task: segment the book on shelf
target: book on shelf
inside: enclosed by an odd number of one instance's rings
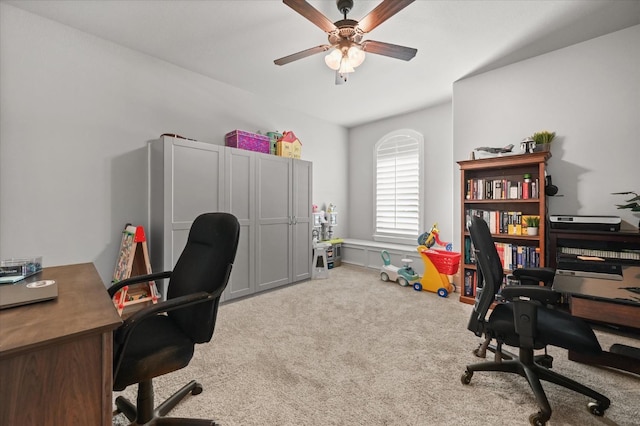
[[[475,293],[475,288],[477,283],[476,272],[475,270],[467,269],[466,268],[464,276],[464,285],[463,292],[464,296],[473,297]]]
[[[476,262],[475,254],[475,250],[472,242],[470,237],[466,236],[468,237],[465,237],[464,252],[464,263],[467,264],[475,264]]]

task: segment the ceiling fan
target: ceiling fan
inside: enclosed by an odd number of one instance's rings
[[[360,21],[347,19],[347,14],[353,8],[354,0],[336,0],[338,10],[342,13],[344,18],[333,23],[305,0],[282,0],[285,4],[306,18],[327,33],[329,44],[321,45],[274,60],[275,65],[283,65],[322,52],[332,50],[325,58],[325,64],[337,72],[336,83],[338,83],[338,76],[345,81],[348,73],[354,72],[355,68],[361,64],[365,56],[365,52],[382,55],[407,61],[411,60],[417,53],[417,49],[371,40],[363,40],[364,34],[369,32],[413,2],[415,0],[384,0],[366,16]]]

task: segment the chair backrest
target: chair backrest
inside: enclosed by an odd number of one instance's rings
[[[189,308],[170,311],[168,314],[195,343],[201,343],[208,342],[212,337],[214,330],[218,307],[220,298],[228,282],[238,245],[240,226],[235,216],[227,213],[205,213],[197,217],[192,224],[186,245],[179,258],[173,270],[169,281],[167,295],[168,299],[203,291],[211,294],[216,298],[212,301],[195,305]]]
[[[482,218],[474,216],[469,227],[470,236],[475,250],[475,254],[477,265],[478,285],[481,289],[476,296],[474,311],[470,320],[468,328],[476,334],[482,333],[482,325],[489,308],[495,300],[495,296],[499,291],[503,281],[504,275],[503,267],[490,231],[487,224]]]

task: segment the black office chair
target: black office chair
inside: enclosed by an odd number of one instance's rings
[[[534,425],[544,425],[551,416],[552,411],[540,381],[544,379],[597,400],[587,405],[591,413],[601,417],[610,404],[610,400],[601,394],[577,382],[552,371],[534,356],[534,350],[545,348],[550,345],[585,353],[599,354],[602,350],[593,331],[587,323],[553,307],[560,302],[560,295],[547,286],[533,285],[508,285],[501,288],[504,276],[503,268],[488,226],[483,219],[474,216],[469,230],[475,250],[478,269],[478,288],[476,300],[468,328],[477,335],[493,339],[497,342],[495,350],[496,357],[494,361],[468,365],[461,378],[462,384],[469,384],[475,371],[496,371],[516,373],[526,378],[534,392],[540,411],[529,416],[529,422]],[[502,344],[519,348],[518,356],[503,350]],[[495,307],[487,319],[487,312],[495,302]]]
[[[117,412],[122,412],[134,425],[149,424],[216,425],[214,421],[206,420],[171,418],[163,417],[189,393],[195,395],[202,392],[202,386],[193,380],[155,409],[152,378],[186,367],[193,356],[195,344],[209,342],[213,335],[220,298],[228,282],[237,248],[240,229],[239,223],[233,215],[225,213],[206,213],[197,217],[191,227],[186,245],[173,270],[136,277],[119,282],[108,289],[111,296],[126,285],[169,278],[167,300],[146,307],[130,316],[114,333],[113,390],[120,391],[138,382],[137,407],[121,396],[116,399]]]

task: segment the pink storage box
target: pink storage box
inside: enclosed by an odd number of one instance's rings
[[[264,153],[270,153],[270,138],[267,136],[244,131],[239,130],[235,130],[225,135],[225,144],[226,146]]]

